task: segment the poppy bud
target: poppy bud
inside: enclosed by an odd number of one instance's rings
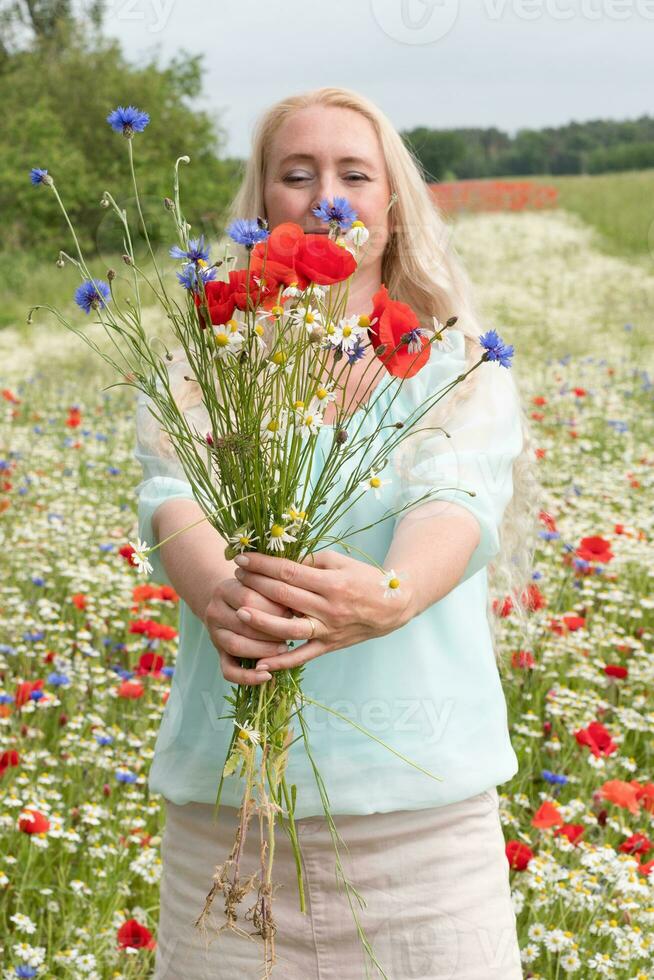
[[[174,204],[173,200],[165,196],[164,201],[164,206],[167,210],[172,211],[174,208]]]
[[[335,435],[335,439],[337,443],[342,445],[346,443],[348,439],[348,434],[346,430],[341,428],[336,431]]]
[[[446,327],[450,327],[454,325],[458,320],[458,316],[452,316],[447,320],[445,325]]]
[[[127,265],[130,266],[133,264],[131,256],[127,254],[123,254],[122,257],[123,262]]]
[[[115,270],[111,269],[108,269],[107,274],[107,278],[109,282],[111,282],[116,278],[116,274]]]
[[[374,352],[376,356],[380,356],[384,354],[386,350],[387,346],[386,344],[382,344],[380,345],[374,349]]]

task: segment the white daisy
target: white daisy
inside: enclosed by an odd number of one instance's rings
[[[295,298],[302,295],[302,291],[298,287],[297,282],[292,282],[283,290],[281,295],[283,299],[288,299]]]
[[[448,334],[445,331],[446,329],[444,325],[440,323],[436,316],[432,316],[433,326],[433,330],[435,338],[432,343],[438,349],[444,352],[448,352],[453,349],[453,345]]]
[[[380,478],[375,470],[371,468],[370,471],[370,476],[366,479],[359,482],[359,486],[365,489],[371,489],[374,491],[376,499],[380,499],[381,495],[380,491],[382,487],[391,483],[391,479],[383,480]]]
[[[299,427],[302,438],[306,439],[311,435],[317,433],[322,423],[322,415],[319,404],[313,398],[308,407],[302,405],[296,409],[296,424]]]
[[[299,323],[303,323],[308,333],[323,325],[323,318],[321,312],[316,308],[309,305],[302,305],[300,304],[289,313],[289,318],[294,320]]]
[[[306,516],[306,511],[300,509],[295,504],[294,506],[289,507],[287,512],[282,514],[282,519],[290,521],[296,528],[304,524],[311,527],[311,525]]]
[[[137,536],[136,545],[128,541],[128,545],[133,548],[132,560],[140,574],[148,575],[153,571],[153,567],[146,555],[150,550],[146,542],[140,540]]]
[[[283,552],[285,544],[294,542],[298,539],[290,534],[287,527],[276,522],[273,522],[267,535],[267,539],[268,549],[272,551],[278,551]]]
[[[244,342],[244,338],[239,329],[239,323],[235,320],[231,320],[223,325],[218,326],[214,326],[213,330],[216,349],[216,354],[221,358],[231,354],[235,354],[239,352]]]
[[[255,532],[245,527],[238,530],[228,538],[228,543],[239,548],[241,553],[252,546],[254,541],[258,540],[258,537],[253,533]]]
[[[347,243],[351,243],[358,248],[365,244],[369,238],[369,231],[361,221],[354,221],[346,233],[344,237]]]
[[[384,598],[393,598],[401,594],[401,582],[397,573],[391,568],[380,582],[380,583],[384,588]]]
[[[286,432],[288,414],[286,409],[282,409],[276,413],[269,412],[263,417],[260,430],[262,439],[266,442],[284,437]]]
[[[248,720],[241,724],[234,720],[234,725],[239,730],[237,736],[245,740],[249,740],[252,744],[256,745],[260,744],[261,738],[261,733],[253,727],[251,723]]]
[[[349,317],[341,319],[335,329],[334,333],[330,338],[331,342],[333,346],[340,346],[343,352],[350,351],[356,344],[358,339],[365,340],[365,331],[359,322],[360,318],[357,314]]]
[[[325,385],[319,385],[314,392],[314,398],[322,409],[327,404],[336,400],[336,395],[333,391],[335,382],[332,380]]]

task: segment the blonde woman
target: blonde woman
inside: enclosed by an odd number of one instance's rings
[[[308,691],[443,779],[432,780],[338,718],[318,712],[308,716],[314,755],[326,786],[337,827],[350,850],[342,855],[347,875],[368,903],[358,914],[378,960],[391,980],[515,980],[522,976],[496,787],[517,773],[489,615],[488,564],[514,593],[527,585],[535,499],[528,428],[511,371],[486,363],[461,383],[395,457],[377,498],[371,494],[348,517],[348,526],[361,527],[434,487],[455,488],[349,539],[401,580],[392,600],[380,585],[377,568],[336,546],[317,555],[315,566],[294,566],[279,557],[253,553],[234,562],[224,559],[224,542],[206,522],[155,552],[155,578],[172,583],[180,595],[180,646],[170,697],[162,720],[150,774],[150,789],[163,795],[166,809],[156,980],[250,980],[261,975],[261,947],[227,930],[206,947],[194,924],[206,897],[212,865],[226,858],[233,840],[240,786],[225,784],[219,821],[212,820],[218,777],[230,736],[224,698],[233,683],[260,685],[281,669],[306,662],[303,686]],[[325,87],[283,100],[264,113],[230,218],[264,215],[271,227],[292,220],[309,232],[323,230],[314,210],[323,199],[345,196],[371,233],[351,285],[347,313],[369,313],[374,295],[384,282],[392,297],[411,304],[426,328],[458,316],[422,371],[408,381],[392,409],[398,422],[416,403],[479,360],[481,326],[473,309],[468,281],[418,167],[394,128],[377,107],[355,91]],[[275,857],[276,974],[282,980],[358,980],[366,975],[363,954],[346,896],[336,883],[332,842],[311,768],[301,745],[289,756],[288,781],[297,785],[297,819],[308,900],[306,916],[298,908],[296,871],[289,842],[280,831]],[[139,488],[140,537],[162,539],[202,514],[178,463],[160,450],[141,404],[138,454],[146,475]],[[361,382],[365,358],[348,377],[348,392],[361,407],[372,395]],[[253,833],[247,842],[244,867],[258,865],[258,841]],[[200,419],[202,408],[184,386],[187,413]],[[182,381],[184,367],[172,365],[173,381]],[[240,666],[242,657],[258,661],[251,670]],[[369,414],[383,411],[383,393]],[[289,651],[285,640],[307,641]]]

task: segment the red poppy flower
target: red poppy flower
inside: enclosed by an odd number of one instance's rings
[[[46,833],[50,828],[50,822],[46,816],[36,809],[28,808],[20,815],[18,822],[18,829],[29,835],[35,834]]]
[[[580,729],[574,733],[578,744],[588,746],[595,757],[607,756],[617,751],[617,745],[614,743],[610,734],[607,730],[600,722],[594,721],[584,729]]]
[[[539,807],[531,821],[533,826],[539,829],[546,829],[555,826],[562,825],[564,821],[557,806],[550,801],[546,801]]]
[[[492,603],[492,608],[493,612],[502,618],[507,618],[513,609],[513,602],[510,596],[505,596],[503,600],[494,599]]]
[[[391,299],[384,284],[373,297],[373,310],[370,316],[371,323],[370,332],[374,348],[383,347],[383,351],[378,356],[390,374],[398,377],[409,378],[416,374],[430,358],[431,346],[425,336],[418,336],[421,349],[418,353],[409,353],[408,343],[402,339],[410,332],[421,326],[416,314],[408,304]]]
[[[514,668],[525,669],[532,669],[535,665],[535,659],[532,654],[528,651],[519,650],[514,652],[512,655],[512,665]]]
[[[554,836],[565,836],[575,846],[585,831],[585,826],[580,824],[564,824],[561,826],[556,828],[554,832]]]
[[[125,699],[137,699],[143,696],[145,692],[145,690],[139,682],[127,679],[121,683],[118,689],[118,696]]]
[[[78,610],[85,610],[87,603],[87,599],[85,595],[81,593],[78,593],[71,596],[71,602],[75,605]]]
[[[628,668],[618,665],[609,664],[604,667],[604,671],[607,676],[621,679],[625,679],[628,675]]]
[[[643,833],[634,833],[621,844],[618,849],[623,853],[632,854],[639,854],[646,855],[652,848],[653,844]]]
[[[524,871],[527,867],[534,855],[533,851],[526,845],[520,841],[512,840],[506,843],[505,851],[510,867],[518,871]]]
[[[584,617],[569,614],[562,617],[563,622],[569,631],[573,632],[586,626]]]
[[[130,919],[121,925],[117,932],[118,946],[124,949],[131,948],[140,948],[153,949],[156,947],[156,943],[150,931],[144,926],[134,919]]]
[[[15,695],[15,703],[16,707],[21,707],[29,701],[32,692],[40,690],[44,687],[44,679],[39,679],[33,682],[27,681],[21,682],[16,686]]]
[[[338,245],[326,235],[314,234],[305,234],[301,226],[293,222],[284,222],[274,228],[266,241],[256,245],[252,251],[250,261],[250,269],[257,277],[263,273],[267,280],[273,279],[288,286],[295,281],[299,289],[305,289],[311,281],[319,285],[331,285],[349,278],[356,269],[356,260],[348,250]]]
[[[637,796],[637,790],[638,784],[634,785],[628,782],[620,780],[610,780],[603,784],[598,791],[601,797],[621,807],[628,809],[632,814],[638,814],[640,807]]]
[[[1,778],[8,767],[17,767],[20,763],[20,757],[17,750],[6,750],[0,754],[0,776]]]
[[[530,583],[523,591],[521,597],[522,604],[528,611],[533,612],[545,607],[547,605],[547,601],[538,587],[536,583]]]
[[[141,655],[136,673],[141,676],[151,674],[159,674],[165,663],[164,658],[160,655],[148,652]]]
[[[231,282],[219,281],[210,281],[205,284],[205,295],[211,321],[213,325],[220,325],[225,323],[232,317],[236,305],[232,290]],[[203,330],[207,326],[203,313],[199,311],[199,319]],[[196,307],[201,308],[201,298],[198,294],[194,294]]]
[[[134,546],[128,544],[121,547],[118,553],[132,566],[136,567],[136,562],[133,557],[135,552]]]
[[[599,536],[583,537],[580,544],[574,553],[583,560],[605,564],[609,562],[614,556],[610,549],[610,543]]]

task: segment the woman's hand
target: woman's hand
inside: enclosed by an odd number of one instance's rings
[[[321,551],[299,563],[278,557],[251,552],[236,557],[235,561],[241,567],[234,573],[242,585],[282,607],[292,609],[298,617],[289,619],[247,601],[234,614],[242,623],[279,640],[308,640],[300,649],[274,655],[260,660],[254,673],[294,667],[327,653],[387,634],[404,625],[413,617],[409,581],[402,581],[399,588],[385,588],[384,574],[376,567],[331,551]],[[245,642],[243,656],[250,656]]]
[[[237,617],[236,610],[244,605],[281,621],[288,622],[292,614],[291,610],[246,587],[233,577],[220,580],[213,590],[203,617],[203,621],[211,639],[219,654],[222,673],[226,680],[240,684],[262,684],[272,676],[265,671],[242,667],[239,661],[243,658],[257,660],[264,657],[269,658],[287,650],[286,644],[245,622]]]

